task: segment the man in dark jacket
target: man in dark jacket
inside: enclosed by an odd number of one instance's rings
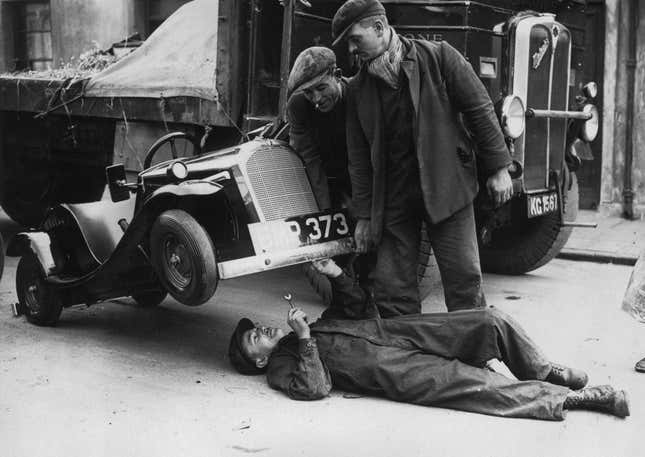
[[[345,102],[348,80],[340,76],[340,71],[336,66],[336,58],[333,50],[323,47],[310,47],[301,52],[296,59],[289,76],[287,88],[289,98],[287,105],[287,119],[290,125],[290,144],[304,161],[311,185],[321,210],[341,206],[342,195],[351,196],[351,187],[347,168],[346,129],[346,106]]]
[[[397,401],[462,410],[506,417],[521,417],[562,421],[565,409],[592,409],[623,417],[630,415],[626,394],[609,386],[583,388],[587,381],[586,373],[549,362],[518,324],[505,314],[493,308],[444,313],[411,315],[384,319],[375,318],[352,320],[323,318],[309,326],[305,313],[299,307],[289,310],[287,323],[294,331],[287,335],[280,329],[255,325],[248,319],[241,319],[231,338],[228,356],[236,369],[242,374],[258,374],[266,372],[269,385],[298,400],[315,400],[327,396],[333,387],[369,395],[381,396]],[[351,315],[359,317],[361,309],[371,315],[371,305],[361,288],[329,260],[326,265],[318,265],[319,271],[330,276],[334,286],[336,311],[342,308],[351,309]],[[485,368],[485,362],[494,358],[502,360],[519,380],[513,380]]]
[[[470,65],[449,43],[407,39],[397,34],[388,24],[383,6],[376,0],[349,0],[337,11],[332,24],[332,34],[336,44],[346,40],[350,52],[362,62],[361,70],[350,82],[347,100],[347,135],[349,170],[352,184],[354,209],[359,220],[355,232],[357,247],[362,253],[373,243],[377,245],[377,263],[373,276],[375,298],[382,317],[420,312],[416,275],[422,221],[426,222],[430,241],[441,273],[448,311],[486,306],[481,287],[481,275],[472,202],[478,191],[478,172],[487,177],[486,186],[493,201],[500,206],[512,196],[512,182],[507,169],[511,161],[490,97]]]

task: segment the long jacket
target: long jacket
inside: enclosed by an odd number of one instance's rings
[[[419,165],[420,181],[426,212],[431,222],[436,223],[450,216],[473,201],[478,191],[477,169],[485,177],[510,163],[511,159],[488,93],[470,65],[461,54],[446,42],[432,42],[401,37],[406,51],[401,67],[407,79],[414,112],[415,123],[413,127],[414,143]],[[353,202],[357,216],[361,218],[371,218],[371,228],[377,241],[381,237],[385,197],[385,147],[383,118],[375,78],[368,74],[365,65],[349,83],[347,125],[348,163],[353,193]]]
[[[290,125],[290,144],[303,160],[312,188],[320,209],[329,209],[332,205],[329,177],[334,179],[332,191],[342,191],[351,193],[347,164],[346,131],[346,96],[348,79],[342,77],[343,96],[329,113],[321,113],[310,103],[302,93],[296,93],[289,98],[287,105],[287,119]]]

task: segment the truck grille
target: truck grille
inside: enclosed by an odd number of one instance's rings
[[[515,30],[512,92],[523,100],[527,109],[550,110],[567,110],[568,106],[571,48],[570,32],[562,25],[555,21],[552,15],[528,16],[519,21]],[[563,164],[567,126],[567,119],[531,118],[527,120],[525,133],[516,143],[516,158],[524,164],[524,181],[526,189],[539,189],[548,187],[549,170],[560,170]]]
[[[275,220],[319,211],[318,206],[312,191],[303,163],[289,148],[279,145],[265,145],[258,148],[250,157],[246,164],[246,170],[249,177],[249,186],[256,199],[260,211],[266,221]]]

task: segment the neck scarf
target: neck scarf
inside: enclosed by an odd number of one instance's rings
[[[403,58],[403,44],[393,29],[391,29],[391,37],[388,49],[385,50],[384,53],[367,63],[367,72],[371,75],[381,79],[387,84],[394,89],[398,89],[399,83],[399,79],[400,65]]]

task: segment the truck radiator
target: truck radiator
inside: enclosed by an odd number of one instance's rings
[[[567,28],[554,20],[552,15],[528,16],[518,22],[513,39],[514,43],[513,63],[512,92],[523,100],[527,109],[550,110],[567,110],[568,106],[571,56],[571,35]],[[524,182],[527,189],[538,189],[547,188],[549,184],[549,170],[561,170],[564,158],[567,124],[567,119],[543,118],[527,118],[525,134],[516,142],[516,156],[524,166]]]

